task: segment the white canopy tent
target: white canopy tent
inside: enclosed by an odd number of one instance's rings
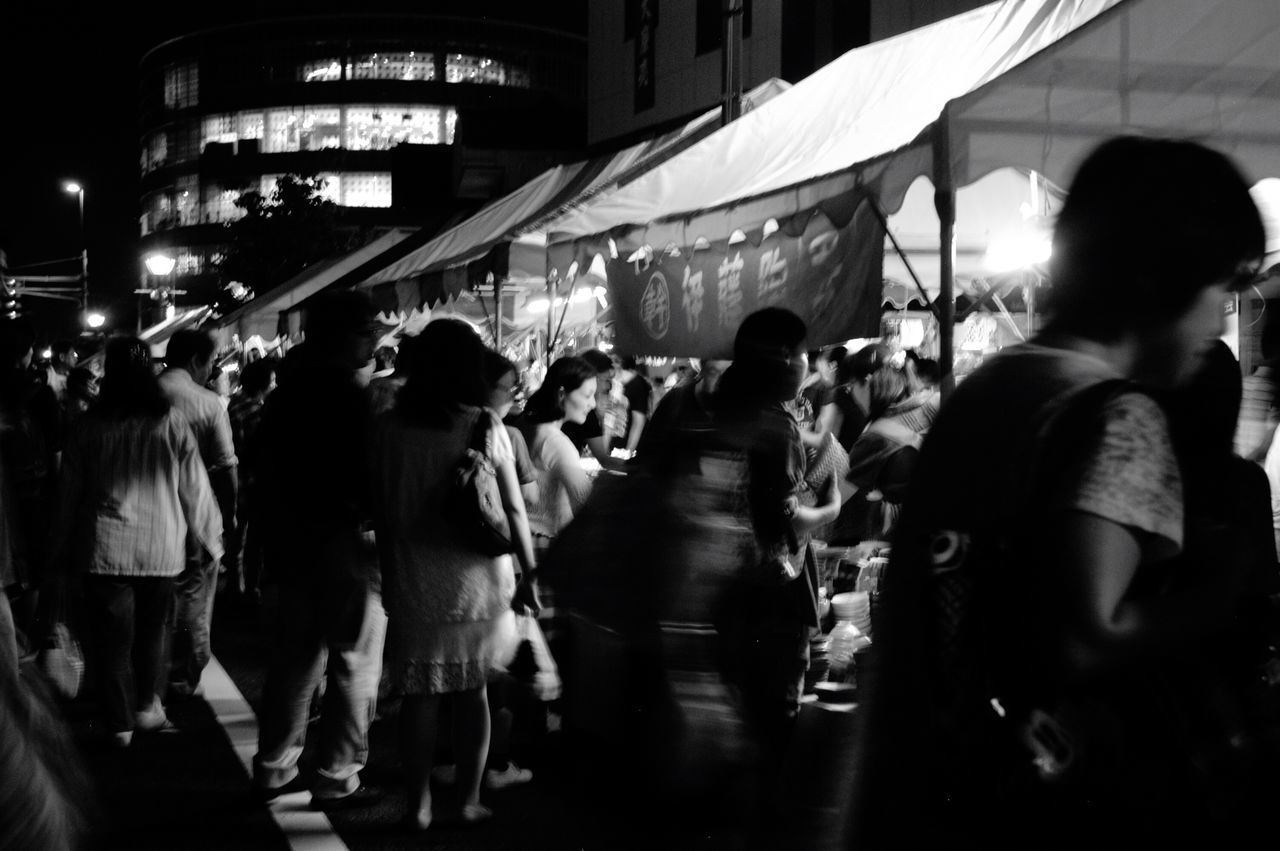
[[[721,110],[714,109],[667,133],[614,153],[549,169],[506,196],[488,204],[477,213],[359,283],[363,290],[395,284],[399,309],[406,312],[423,303],[432,303],[459,294],[464,288],[483,282],[489,271],[497,280],[526,289],[546,287],[546,223],[651,169],[717,129]],[[789,89],[787,82],[772,78],[744,94],[744,109],[750,111]]]
[[[629,227],[643,229],[648,245],[689,245],[792,216],[856,188],[872,194],[887,211],[897,209],[915,178],[929,176],[936,191],[943,367],[950,373],[957,192],[998,168],[1019,166],[1066,186],[1071,168],[1088,149],[1110,136],[1131,133],[1198,138],[1235,157],[1254,181],[1280,172],[1280,4],[1270,0],[1005,0],[845,54],[780,96],[627,185],[596,198],[548,225],[551,254],[577,240]]]

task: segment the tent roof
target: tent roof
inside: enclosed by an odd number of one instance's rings
[[[260,295],[218,320],[218,330],[239,333],[242,338],[258,335],[270,338],[275,336],[280,314],[343,277],[382,256],[413,235],[414,231],[407,229],[394,229],[369,243],[348,253],[317,262],[283,283]]]
[[[491,203],[466,220],[444,232],[395,263],[366,279],[360,286],[370,287],[456,266],[481,257],[495,247],[522,237],[520,244],[534,249],[539,256],[536,266],[540,271],[545,266],[541,251],[546,241],[538,229],[547,221],[652,167],[716,129],[721,111],[717,108],[668,133],[610,154],[549,169],[511,193]],[[788,83],[772,78],[744,95],[749,105],[759,105],[788,89]]]
[[[874,190],[886,207],[894,210],[913,179],[935,172],[935,154],[950,167],[955,186],[963,186],[1004,165],[1033,169],[1062,185],[1083,153],[1104,138],[1128,132],[1200,138],[1237,157],[1254,180],[1280,171],[1280,5],[1270,0],[1005,0],[845,54],[768,103],[679,154],[657,169],[548,225],[553,244],[629,225],[681,231],[681,244],[703,235],[712,237],[800,211],[861,185]],[[936,129],[946,130],[947,145],[933,150]]]

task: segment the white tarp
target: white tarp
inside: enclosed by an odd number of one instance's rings
[[[360,288],[368,288],[458,266],[479,258],[499,244],[509,244],[511,279],[539,285],[545,273],[545,230],[539,229],[547,221],[609,189],[650,165],[655,165],[684,144],[716,129],[721,111],[717,108],[664,135],[613,154],[549,169],[506,196],[488,204],[484,209],[362,282]],[[754,109],[790,88],[784,81],[772,79],[744,94],[745,109]]]
[[[1236,157],[1253,180],[1280,173],[1280,4],[1272,0],[1005,0],[845,54],[769,102],[628,185],[599,197],[548,226],[553,244],[627,225],[649,227],[653,243],[688,244],[699,235],[710,239],[804,210],[859,185],[870,187],[891,211],[916,177],[949,171],[954,186],[963,186],[1002,166],[1030,168],[1065,186],[1071,168],[1088,148],[1116,134],[1137,133],[1199,138]]]

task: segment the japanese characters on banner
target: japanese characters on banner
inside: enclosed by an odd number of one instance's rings
[[[743,318],[758,309],[774,305],[788,308],[801,316],[809,327],[809,345],[815,347],[880,333],[884,229],[867,204],[859,204],[845,226],[838,226],[820,210],[798,215],[769,232],[761,227],[734,240],[698,241],[696,246],[650,246],[643,243],[644,230],[637,231],[633,241],[624,236],[616,241],[617,258],[608,263],[608,294],[614,305],[615,344],[620,352],[677,357],[729,357],[735,334]]]

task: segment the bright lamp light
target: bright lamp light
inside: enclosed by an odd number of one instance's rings
[[[151,274],[162,277],[170,274],[173,270],[176,264],[175,259],[168,255],[158,253],[147,256],[144,262],[147,269]]]
[[[106,321],[106,317],[101,312],[93,312],[86,315],[86,323],[89,328],[96,329],[102,328]]]
[[[82,190],[81,185],[73,181],[66,181],[63,186],[64,191],[70,194],[79,194]]]
[[[1030,267],[1047,262],[1051,255],[1051,240],[1046,234],[1031,232],[1019,232],[1005,235],[992,240],[984,256],[983,264],[989,272],[1002,273]]]

